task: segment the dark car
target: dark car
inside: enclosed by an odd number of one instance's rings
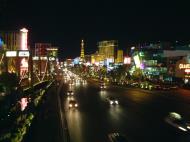
[[[101,83],[103,84],[100,84],[100,88],[102,89],[106,89],[106,87],[105,83]]]
[[[73,91],[69,90],[68,92],[67,90],[67,95],[73,95],[75,93]]]
[[[112,97],[107,97],[107,99],[110,105],[118,105],[119,103],[119,102],[116,98]]]

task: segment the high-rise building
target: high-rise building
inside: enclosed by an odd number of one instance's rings
[[[117,50],[117,58],[116,63],[123,63],[124,59],[123,56],[123,50]]]
[[[116,53],[118,46],[118,41],[114,40],[110,40],[108,41],[102,41],[98,42],[98,44],[99,54],[104,56],[104,60],[107,60],[108,59],[113,61],[114,63],[117,55],[117,51]]]
[[[36,75],[37,73],[40,77],[38,78],[45,76],[43,75],[48,74],[49,70],[48,69],[48,49],[51,49],[51,44],[49,43],[35,43],[35,48],[33,54],[33,67]]]
[[[24,52],[19,50],[28,50],[28,41],[27,43],[28,37],[28,30],[25,28],[23,28],[19,31],[1,31],[0,34],[0,38],[2,39],[4,47],[3,45],[3,47],[4,53],[7,51],[6,54],[9,51],[14,52],[15,56],[4,54],[6,56],[2,56],[1,61],[2,61],[1,64],[3,64],[3,60],[6,65],[3,68],[2,72],[4,71],[15,72],[19,74],[17,75],[27,74],[28,72],[28,56],[24,55],[25,54],[29,55],[29,53],[28,51]],[[6,61],[5,59],[6,57]]]
[[[21,40],[20,35],[21,34],[17,31],[0,31],[0,37],[5,45],[5,48],[8,50],[18,50],[20,46],[20,38]]]
[[[81,60],[84,60],[84,40],[82,40],[81,43],[81,51],[80,56]]]
[[[47,49],[50,48],[51,48],[51,44],[49,43],[35,43],[35,47],[34,56],[38,56],[45,57],[47,56]]]

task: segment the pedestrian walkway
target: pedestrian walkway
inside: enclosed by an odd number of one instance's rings
[[[55,90],[57,90],[53,87],[52,87],[45,96],[42,101],[43,103],[40,107],[40,108],[32,124],[27,136],[26,137],[24,141],[25,142],[57,142],[61,141],[60,138],[60,130],[59,125],[60,127],[59,120],[57,104],[57,100]]]

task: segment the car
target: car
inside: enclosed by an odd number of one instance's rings
[[[162,85],[162,90],[170,90],[170,86],[168,85]]]
[[[119,103],[119,102],[116,98],[112,97],[107,97],[107,99],[110,105],[118,105]]]
[[[165,117],[165,122],[174,127],[178,129],[179,130],[183,131],[184,132],[190,131],[190,123],[188,123],[183,119],[181,115],[175,112],[170,112],[166,118]]]
[[[140,86],[138,82],[133,82],[135,83],[131,83],[130,86],[133,87],[139,87]]]
[[[162,89],[161,85],[157,84],[158,85],[154,85],[154,89],[157,90],[161,90]]]
[[[77,100],[70,100],[69,103],[69,108],[77,108],[78,106],[77,102],[75,101]]]
[[[108,134],[108,136],[109,142],[128,142],[128,141],[125,136],[126,135],[124,135],[120,133],[119,133],[115,132],[117,133],[112,133]]]
[[[68,92],[67,90],[67,95],[73,95],[75,93],[71,90],[69,90]]]
[[[67,99],[70,100],[74,100],[74,99],[73,95],[68,95]]]
[[[100,86],[101,89],[105,89],[106,88],[106,84],[105,83],[101,83]]]

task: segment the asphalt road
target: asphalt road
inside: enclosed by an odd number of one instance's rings
[[[86,83],[88,84],[75,85],[71,86],[64,84],[61,91],[60,96],[62,111],[63,115],[66,117],[68,130],[70,137],[70,142],[107,142],[108,138],[107,137],[108,134],[114,132],[119,132],[125,134],[129,142],[163,142],[167,141],[178,142],[184,142],[190,140],[189,136],[179,131],[165,123],[164,119],[169,112],[177,112],[181,114],[188,120],[190,120],[190,91],[181,89],[174,90],[168,91],[151,91],[139,89],[128,89],[121,87],[109,87],[102,91],[97,84],[91,82]],[[77,109],[69,109],[68,106],[67,93],[66,95],[67,90],[73,90],[75,98],[78,102],[79,106]],[[110,106],[106,98],[108,96],[112,96],[116,97],[119,101],[119,105],[115,106]]]

